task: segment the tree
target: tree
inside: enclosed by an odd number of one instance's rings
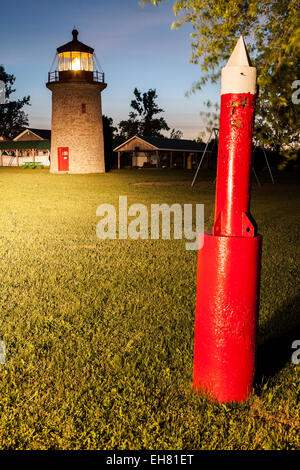
[[[24,127],[28,125],[28,117],[22,108],[26,105],[29,105],[30,100],[30,96],[27,96],[21,99],[10,101],[9,100],[10,95],[16,91],[13,87],[15,80],[16,79],[14,75],[6,73],[4,67],[0,64],[0,79],[5,85],[5,94],[6,98],[4,103],[0,105],[0,136],[2,136],[11,139],[20,132],[21,132]]]
[[[293,87],[299,75],[299,47],[300,29],[298,23],[298,1],[292,0],[176,0],[173,7],[177,19],[171,27],[177,28],[186,23],[191,23],[193,31],[191,34],[192,42],[191,62],[198,64],[204,73],[199,82],[193,84],[191,92],[201,89],[208,81],[215,83],[219,78],[221,66],[224,66],[241,33],[247,44],[252,62],[258,72],[259,98],[257,102],[256,117],[256,134],[259,141],[272,148],[279,150],[286,160],[296,157],[298,145],[298,126],[300,106],[292,101],[294,91]],[[165,0],[144,0],[143,3],[152,3],[156,5]]]
[[[129,112],[129,120],[124,120],[119,123],[119,132],[126,140],[138,134],[144,136],[161,136],[161,130],[169,130],[167,123],[163,117],[157,117],[157,115],[164,112],[164,110],[158,107],[156,102],[157,98],[156,89],[150,89],[143,94],[135,87],[134,92],[135,99],[131,100],[131,107],[134,111]]]
[[[113,119],[103,114],[103,127],[104,143],[105,165],[106,171],[112,168],[116,162],[113,161],[113,148],[118,145],[117,137],[117,128],[113,124]]]
[[[210,135],[214,128],[219,128],[219,107],[218,103],[212,104],[209,100],[205,102],[204,101],[204,106],[209,110],[207,111],[201,111],[200,114],[205,124],[205,130],[201,131],[198,137],[202,142],[202,138],[208,137]],[[211,108],[215,108],[212,111]]]
[[[135,113],[131,112],[130,111],[128,120],[124,120],[120,121],[119,126],[119,132],[120,140],[123,141],[128,139],[138,134],[140,134],[140,123],[137,119],[137,115]]]
[[[177,130],[174,128],[173,128],[170,133],[170,138],[173,139],[182,139],[183,135],[183,132],[181,130]]]

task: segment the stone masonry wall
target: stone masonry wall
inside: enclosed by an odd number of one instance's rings
[[[58,172],[58,147],[69,147],[69,173],[94,173],[105,172],[104,155],[104,145],[102,115],[101,96],[101,91],[107,86],[101,83],[73,82],[69,83],[55,82],[46,85],[52,92],[52,112],[51,147],[51,162],[50,171],[54,173]],[[82,104],[84,104],[86,109],[85,113],[82,112]]]

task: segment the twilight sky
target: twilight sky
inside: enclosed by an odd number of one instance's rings
[[[71,31],[75,25],[79,32],[79,40],[94,48],[99,61],[105,73],[105,77],[108,87],[102,94],[103,114],[113,118],[115,126],[122,119],[127,119],[135,86],[143,92],[155,87],[158,95],[158,103],[165,111],[164,115],[170,127],[182,130],[185,138],[195,138],[203,128],[203,121],[199,114],[203,106],[203,101],[209,99],[213,102],[219,101],[219,86],[208,85],[201,91],[189,97],[184,96],[194,81],[199,79],[201,73],[199,65],[189,63],[191,41],[189,35],[191,29],[188,24],[178,30],[170,31],[174,16],[172,9],[173,0],[156,7],[149,4],[142,8],[136,0],[27,0],[6,2],[1,11],[0,46],[0,64],[3,64],[7,72],[16,75],[16,96],[30,95],[32,105],[25,110],[29,115],[31,127],[50,128],[51,116],[51,93],[45,86],[52,61],[56,52],[56,48],[72,39]]]

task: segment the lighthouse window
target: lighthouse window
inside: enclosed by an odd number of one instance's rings
[[[80,70],[80,52],[72,52],[71,65],[72,70]]]
[[[70,52],[66,52],[63,54],[64,58],[64,70],[66,71],[71,69],[71,57]]]
[[[82,113],[86,113],[86,105],[84,102],[82,105]]]
[[[88,54],[89,68],[88,70],[91,71],[93,71],[93,54]]]
[[[59,54],[58,58],[58,62],[59,70],[60,71],[64,70],[64,58],[63,54]]]
[[[89,71],[93,71],[93,54],[85,52],[73,51],[68,52],[58,53],[58,67],[59,71],[80,70]]]
[[[64,53],[60,53],[58,56],[58,67],[59,71],[66,71],[71,69],[71,57],[70,52],[66,52]]]
[[[81,55],[81,70],[89,71],[88,70],[88,53],[86,53],[82,52]]]

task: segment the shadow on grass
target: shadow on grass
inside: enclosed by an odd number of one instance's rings
[[[300,320],[299,316],[300,308],[300,296],[297,296],[291,301],[283,305],[273,316],[268,323],[267,328],[269,332],[281,330],[282,332],[278,335],[272,337],[263,343],[258,345],[256,357],[256,365],[255,386],[258,387],[268,379],[276,375],[291,359],[294,349],[292,349],[292,343],[296,340],[300,340]]]

